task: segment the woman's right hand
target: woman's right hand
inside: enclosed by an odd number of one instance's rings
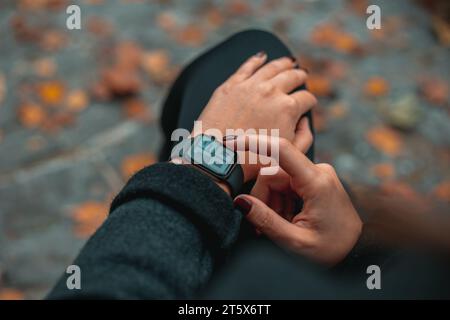
[[[234,204],[244,212],[248,221],[254,225],[256,229],[283,247],[319,262],[329,265],[334,265],[343,259],[353,247],[359,238],[362,228],[362,223],[348,196],[331,165],[327,164],[313,164],[299,149],[286,139],[279,139],[279,164],[281,168],[275,175],[259,175],[251,195],[240,195],[235,198]],[[235,146],[238,150],[243,149],[248,150],[249,146],[265,143],[270,151],[275,141],[266,136],[240,136],[236,139]],[[302,197],[304,204],[301,212],[292,212],[294,199],[297,196]]]

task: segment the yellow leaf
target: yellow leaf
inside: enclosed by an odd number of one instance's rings
[[[140,154],[130,155],[123,160],[121,167],[121,171],[124,178],[127,179],[129,178],[138,171],[145,167],[155,163],[156,162],[156,158],[153,154],[149,153],[142,153]]]
[[[375,148],[384,153],[391,156],[395,156],[399,154],[403,147],[403,142],[401,136],[397,132],[392,129],[385,127],[375,127],[368,131],[367,138],[370,144],[372,144]]]
[[[106,219],[109,208],[107,204],[99,202],[92,201],[88,201],[77,206],[73,209],[72,213],[72,217],[75,223],[74,232],[76,236],[82,238],[86,238],[92,235],[98,228],[103,222]]]
[[[20,106],[18,110],[18,117],[21,124],[28,128],[34,128],[40,126],[45,120],[47,116],[46,112],[44,111],[42,107],[36,104],[31,103],[27,103]]]
[[[38,92],[41,99],[45,104],[51,105],[53,106],[59,104],[62,100],[64,96],[64,92],[65,90],[64,86],[61,82],[57,81],[50,81],[42,83],[38,86]]]
[[[389,85],[386,80],[380,77],[371,77],[367,82],[365,86],[365,93],[370,96],[375,97],[383,96],[387,94],[389,90]]]

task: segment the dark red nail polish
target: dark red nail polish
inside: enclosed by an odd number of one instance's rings
[[[297,68],[295,69],[300,68],[298,63],[295,63],[293,67],[293,68]]]
[[[251,209],[252,205],[250,201],[246,200],[246,199],[241,197],[237,197],[234,201],[233,204],[234,208],[239,210],[244,216],[248,214]]]
[[[288,57],[290,58],[292,62],[296,62],[297,60],[294,56],[290,56],[292,57]]]

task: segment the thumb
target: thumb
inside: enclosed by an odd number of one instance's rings
[[[241,211],[249,222],[258,230],[274,241],[280,242],[283,244],[291,243],[292,240],[297,237],[298,233],[297,227],[288,221],[286,220],[260,200],[250,195],[240,195],[234,199],[234,207]]]

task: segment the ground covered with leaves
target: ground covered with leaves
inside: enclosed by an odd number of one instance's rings
[[[450,153],[449,58],[450,34],[448,8],[444,1],[370,1],[382,8],[382,30],[371,31],[366,28],[367,1],[322,0],[312,1],[280,0],[247,1],[167,0],[81,0],[82,30],[66,30],[66,8],[71,2],[63,0],[8,0],[0,2],[0,299],[41,298],[71,262],[85,241],[105,219],[110,201],[134,172],[155,161],[161,142],[158,120],[162,102],[169,85],[181,68],[203,50],[235,32],[248,28],[261,28],[273,31],[285,41],[310,72],[309,87],[319,98],[320,105],[315,111],[317,161],[332,163],[341,177],[350,184],[368,184],[396,190],[415,198],[433,197],[450,202]]]

